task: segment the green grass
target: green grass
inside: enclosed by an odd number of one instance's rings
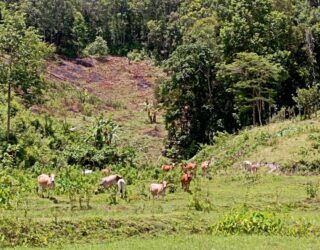
[[[201,235],[182,235],[180,236],[165,236],[153,238],[133,238],[120,241],[101,243],[77,245],[79,244],[71,245],[63,245],[63,250],[97,250],[118,249],[129,250],[133,249],[146,250],[155,250],[166,249],[173,250],[188,249],[193,250],[212,249],[257,249],[262,250],[277,249],[281,250],[286,249],[319,249],[320,245],[320,238],[301,238],[285,237],[263,236],[249,236],[245,235],[237,236],[223,236]],[[61,246],[52,246],[45,249],[52,250],[61,249]],[[25,247],[17,247],[16,250],[27,250],[32,249]]]
[[[195,159],[199,162],[215,157],[215,168],[230,168],[231,166],[236,169],[241,168],[241,163],[245,160],[249,160],[253,162],[274,162],[280,164],[283,171],[290,172],[298,172],[308,174],[319,171],[320,153],[320,121],[318,117],[311,120],[299,121],[297,117],[295,120],[272,123],[266,126],[243,130],[238,135],[221,134],[215,138],[215,144],[212,146],[204,146]]]
[[[219,236],[212,236],[212,242],[210,237],[200,235],[210,233],[211,227],[223,219],[225,215],[236,209],[245,206],[254,211],[265,211],[272,212],[285,223],[299,222],[310,223],[316,227],[320,227],[320,204],[319,193],[315,199],[309,199],[306,190],[306,183],[311,182],[318,183],[320,180],[319,176],[277,176],[261,174],[255,177],[238,172],[222,172],[213,176],[212,180],[199,178],[190,186],[193,194],[185,193],[179,187],[176,193],[168,194],[165,199],[152,200],[142,195],[140,183],[128,186],[129,196],[128,200],[119,200],[119,204],[110,206],[107,202],[108,192],[93,197],[91,202],[92,208],[88,210],[81,210],[77,208],[71,211],[67,196],[55,196],[59,202],[56,204],[47,199],[41,199],[34,195],[28,195],[28,204],[22,204],[14,210],[1,210],[0,219],[30,225],[33,229],[29,234],[39,235],[35,239],[29,238],[28,242],[38,242],[38,237],[46,237],[47,244],[84,243],[111,242],[111,246],[123,245],[126,250],[125,239],[130,238],[144,238],[147,245],[152,242],[151,238],[166,235],[172,236],[166,244],[173,242],[177,239],[183,239],[184,235],[193,234],[195,247],[198,238],[200,248],[208,246],[216,240],[218,248],[223,247],[232,250],[232,241],[237,242],[235,236],[230,236],[230,241],[225,241]],[[276,238],[295,246],[288,237],[269,236],[239,236],[241,244],[245,245],[252,242],[246,239],[252,237],[258,241],[259,237],[264,242],[275,242],[275,247],[278,247]],[[195,207],[189,207],[194,193],[201,203],[208,198],[213,208],[208,212],[196,211]],[[136,249],[140,249],[139,240],[132,239],[132,244]],[[144,193],[148,193],[148,184],[154,180],[145,180]],[[78,231],[69,231],[71,225],[79,225]],[[154,248],[164,240],[160,238],[155,240]],[[306,239],[301,244],[307,247],[311,239]],[[52,235],[47,235],[46,231],[50,232],[50,227],[53,227]],[[119,225],[119,227],[107,226],[102,226],[107,224],[114,225]],[[286,243],[280,243],[278,250]],[[39,231],[42,236],[37,233],[37,227]],[[27,234],[22,237],[30,237]],[[205,240],[199,240],[202,236]],[[300,238],[294,238],[297,242]],[[83,230],[87,233],[82,235]]]

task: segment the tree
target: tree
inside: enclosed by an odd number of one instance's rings
[[[255,53],[242,52],[237,54],[237,56],[233,63],[229,64],[221,64],[217,75],[220,80],[226,82],[230,90],[234,93],[236,102],[237,103],[240,114],[247,111],[251,106],[253,124],[256,124],[256,111],[258,114],[258,121],[261,126],[263,123],[263,116],[266,104],[270,107],[274,102],[273,98],[276,93],[276,85],[282,81],[285,77],[285,70],[278,64],[270,62],[267,58],[260,56]]]
[[[0,25],[0,67],[1,83],[8,85],[8,93],[7,104],[8,108],[7,115],[7,140],[10,141],[10,127],[11,109],[12,89],[22,88],[28,91],[32,87],[32,83],[36,82],[39,78],[42,72],[44,60],[44,58],[53,52],[53,47],[49,46],[43,42],[35,29],[31,27],[27,28],[25,21],[24,14],[19,11],[11,10],[6,9],[3,5],[0,5],[2,19]]]
[[[86,56],[103,56],[108,55],[109,51],[109,49],[107,43],[102,37],[98,36],[97,36],[94,42],[90,44],[84,49],[83,54]]]
[[[320,94],[319,87],[316,85],[307,89],[298,89],[297,92],[297,96],[293,97],[294,101],[296,102],[300,112],[301,112],[302,109],[304,111],[304,115],[305,117],[310,119],[313,113],[317,114],[320,102]]]
[[[27,20],[28,25],[33,26],[38,29],[39,33],[44,37],[45,41],[50,43],[54,43],[57,47],[58,52],[70,56],[74,56],[77,54],[76,47],[74,47],[73,33],[72,29],[74,25],[75,17],[75,9],[72,1],[68,0],[57,0],[53,1],[43,0],[32,1],[28,0],[29,1],[24,1],[22,8],[26,14]]]
[[[230,98],[226,95],[222,86],[214,82],[215,74],[214,59],[214,55],[208,47],[200,44],[189,44],[180,46],[177,49],[166,62],[166,67],[172,77],[167,81],[164,81],[159,87],[160,91],[159,100],[163,105],[165,112],[165,117],[166,127],[168,131],[167,155],[174,158],[187,158],[193,156],[198,150],[200,143],[208,143],[216,130],[229,130],[230,127],[234,127],[234,122],[229,108],[233,106],[229,102]]]

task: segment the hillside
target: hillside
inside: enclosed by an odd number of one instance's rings
[[[291,173],[296,171],[309,174],[319,170],[320,160],[320,118],[312,118],[314,119],[301,121],[297,119],[278,122],[263,126],[244,130],[235,135],[225,134],[221,133],[215,139],[214,146],[204,146],[202,150],[194,157],[199,162],[213,157],[215,160],[215,165],[217,169],[222,168],[228,168],[232,167],[240,170],[242,161],[247,160],[254,162],[262,162],[275,163],[279,164],[282,172]]]
[[[156,80],[165,76],[163,72],[149,61],[141,62],[128,62],[128,58],[108,56],[95,59],[91,58],[81,59],[66,59],[57,56],[55,60],[47,62],[47,70],[46,79],[51,81],[50,90],[47,94],[47,98],[48,102],[40,108],[45,110],[57,117],[65,117],[74,127],[84,126],[87,121],[92,121],[99,113],[112,114],[115,121],[122,127],[118,139],[121,144],[131,145],[146,158],[149,160],[154,161],[159,157],[164,138],[166,134],[162,121],[162,115],[158,114],[158,124],[149,124],[146,113],[143,109],[143,103],[147,99],[151,102],[154,98],[154,88]]]

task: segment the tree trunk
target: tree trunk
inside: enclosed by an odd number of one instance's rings
[[[253,112],[252,110],[253,114],[252,112],[253,120],[253,124],[255,127],[256,123],[256,117],[255,112],[256,112],[255,108],[256,104],[254,103],[253,102],[252,108]]]
[[[262,108],[261,101],[257,101],[257,104],[258,108],[257,106],[258,111],[259,125],[262,126],[262,121],[261,116]]]
[[[10,124],[11,120],[10,121],[11,117],[11,83],[9,78],[8,87],[8,92],[7,109],[7,141],[9,144],[10,140],[10,126],[11,128]]]

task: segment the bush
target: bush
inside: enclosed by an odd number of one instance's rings
[[[95,39],[95,41],[87,46],[83,51],[83,55],[86,56],[105,56],[109,54],[109,49],[107,43],[101,36],[97,36]]]
[[[98,181],[101,178],[100,173],[93,173],[88,175],[84,175],[80,169],[76,167],[69,167],[61,171],[57,177],[57,189],[58,193],[68,195],[70,202],[71,208],[75,207],[75,204],[77,197],[79,202],[79,207],[82,208],[83,200],[85,200],[87,208],[90,208],[90,201],[92,196],[94,192],[97,187]]]
[[[240,233],[251,234],[278,234],[282,232],[284,226],[283,222],[272,213],[251,211],[246,208],[242,208],[242,209],[234,211],[224,217],[220,222],[216,224],[215,229],[218,232],[229,234],[236,234]]]
[[[316,197],[318,193],[319,189],[319,185],[318,183],[308,182],[306,185],[306,192],[309,198],[311,199]]]

